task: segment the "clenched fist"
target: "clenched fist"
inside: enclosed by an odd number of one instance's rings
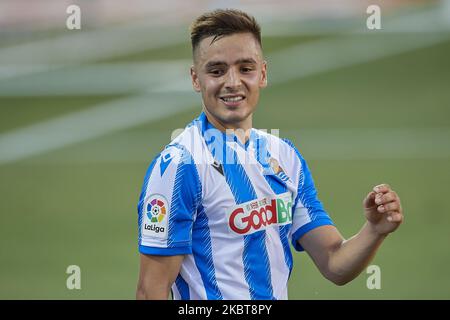
[[[376,232],[381,235],[386,235],[396,230],[402,222],[404,218],[399,196],[394,192],[388,184],[382,184],[373,188],[373,190],[366,197],[363,202],[366,218]]]

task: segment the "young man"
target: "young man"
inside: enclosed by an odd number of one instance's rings
[[[363,202],[366,222],[358,234],[347,240],[341,236],[318,199],[313,180],[305,160],[291,142],[252,128],[252,117],[259,99],[259,90],[267,85],[267,68],[262,53],[260,29],[255,19],[238,10],[217,10],[200,16],[193,24],[191,30],[193,61],[191,76],[194,90],[202,94],[203,112],[191,124],[154,159],[147,172],[138,206],[139,226],[140,273],[137,291],[137,299],[167,299],[171,288],[174,299],[287,299],[287,285],[293,262],[289,242],[296,250],[308,252],[322,274],[337,285],[342,285],[354,279],[369,263],[385,237],[399,226],[403,219],[399,196],[386,184],[375,186]]]

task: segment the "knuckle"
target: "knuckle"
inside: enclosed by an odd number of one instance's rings
[[[397,204],[394,202],[392,202],[385,205],[387,211],[396,211],[398,208]]]
[[[393,199],[394,200],[399,202],[400,200],[400,199],[397,194],[398,193],[394,192],[392,193]]]

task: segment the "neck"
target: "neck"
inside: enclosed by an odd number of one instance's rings
[[[252,126],[252,117],[250,114],[249,118],[241,122],[231,124],[223,122],[211,115],[204,106],[203,111],[204,111],[208,121],[216,128],[222,132],[228,134],[235,134],[238,139],[239,139],[241,143],[245,144],[250,137]]]

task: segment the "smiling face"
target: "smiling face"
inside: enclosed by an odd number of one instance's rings
[[[237,33],[221,37],[212,42],[213,37],[204,38],[200,43],[194,54],[194,64],[191,68],[191,74],[194,90],[201,93],[205,111],[209,121],[220,129],[235,129],[240,128],[246,130],[252,128],[252,115],[256,108],[259,98],[259,90],[267,85],[266,64],[263,60],[261,47],[251,33]]]

